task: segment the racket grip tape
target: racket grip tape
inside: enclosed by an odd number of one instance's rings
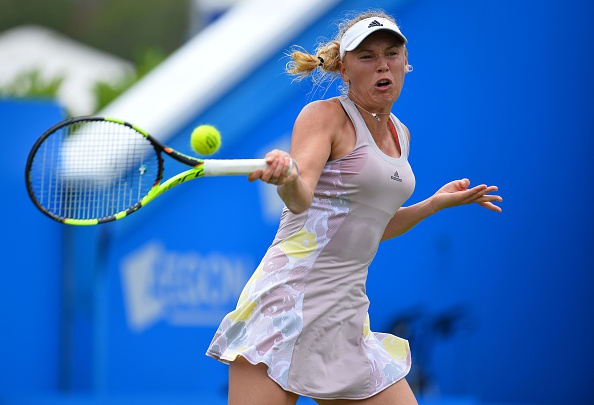
[[[223,159],[219,160],[215,159],[204,160],[203,171],[204,176],[213,176],[236,175],[247,175],[258,169],[265,169],[267,165],[264,159]]]

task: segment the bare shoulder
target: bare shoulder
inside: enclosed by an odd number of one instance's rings
[[[314,101],[308,104],[303,108],[298,117],[296,122],[307,120],[318,124],[322,124],[323,126],[334,127],[342,120],[344,120],[345,116],[342,106],[339,100],[335,98],[330,99]]]
[[[294,134],[300,134],[309,135],[316,134],[317,137],[324,139],[330,144],[333,150],[337,142],[340,142],[342,135],[351,123],[339,100],[335,97],[330,99],[315,101],[310,103],[303,108],[295,122]]]
[[[326,162],[335,157],[337,147],[340,143],[340,135],[344,128],[344,120],[346,115],[339,100],[335,99],[312,101],[302,109],[294,124],[291,143],[291,156],[296,159],[300,167],[302,176],[313,189]]]
[[[311,146],[323,151],[326,160],[334,160],[342,157],[351,152],[356,143],[356,135],[354,127],[350,119],[338,98],[331,98],[331,99],[316,101],[309,104],[303,109],[295,124],[294,133],[298,139],[307,139],[307,142],[314,142],[317,144]]]

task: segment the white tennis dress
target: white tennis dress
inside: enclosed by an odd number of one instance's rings
[[[375,255],[387,223],[413,192],[415,179],[408,161],[409,141],[401,122],[392,114],[391,119],[397,131],[401,152],[401,158],[390,158],[377,147],[361,116],[351,100],[344,96],[339,99],[355,126],[357,138],[355,148],[346,156],[326,164],[317,185],[311,207],[301,214],[293,214],[285,207],[276,237],[241,294],[236,309],[224,318],[206,354],[227,363],[241,356],[254,364],[267,363],[269,376],[285,390],[309,397],[324,399],[363,399],[374,395],[401,379],[409,372],[411,361],[408,342],[393,335],[371,331],[368,313],[369,302],[365,289],[368,267]]]

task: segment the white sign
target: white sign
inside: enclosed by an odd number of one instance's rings
[[[120,264],[120,270],[128,322],[131,329],[140,332],[161,320],[178,325],[218,325],[224,316],[235,307],[236,301],[254,267],[252,260],[248,258],[234,257],[214,252],[204,254],[193,251],[183,253],[168,251],[158,242],[152,241],[123,258]]]

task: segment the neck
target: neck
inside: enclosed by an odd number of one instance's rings
[[[366,113],[370,115],[377,121],[381,121],[380,115],[390,115],[391,113],[389,112],[385,113],[375,112],[371,112],[366,109],[353,100],[351,99],[352,102],[360,109]]]

